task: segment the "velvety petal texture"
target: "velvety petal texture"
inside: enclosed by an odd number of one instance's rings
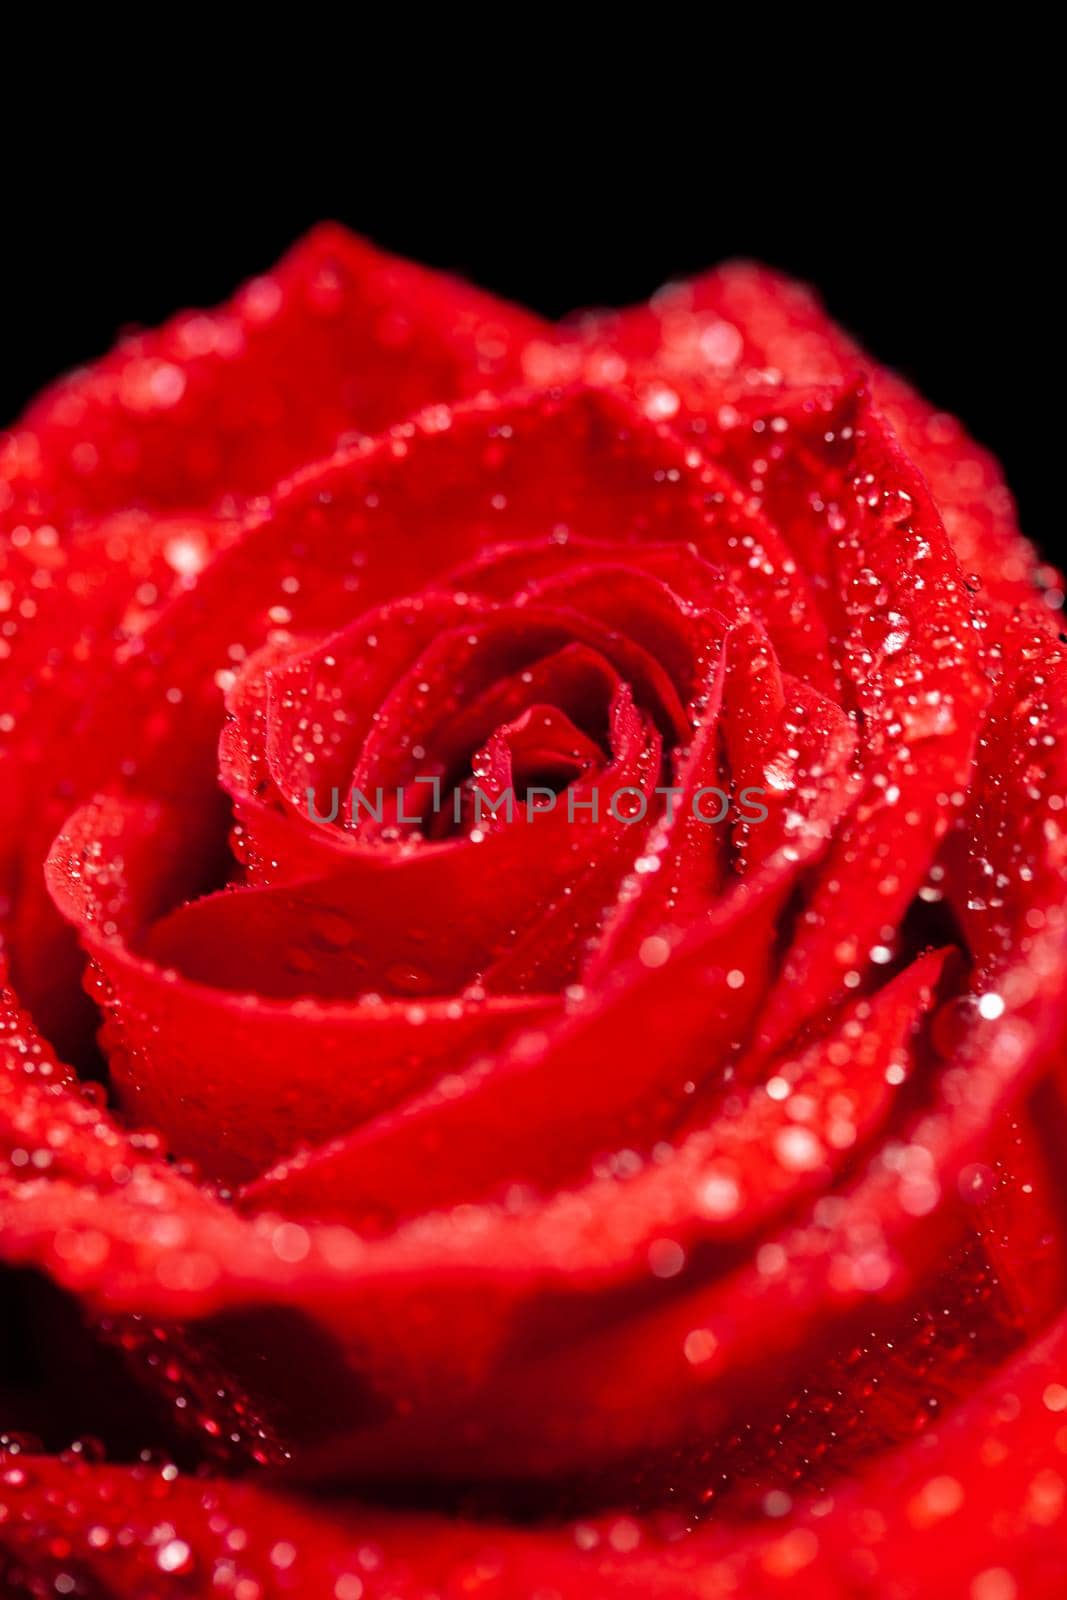
[[[549,324],[328,225],[214,313],[184,313],[48,390],[0,442],[0,902],[6,982],[0,1007],[0,1582],[11,1595],[597,1600],[602,1596],[1052,1600],[1067,1562],[1067,1276],[1063,1048],[1067,1010],[1067,665],[1053,576],[1021,537],[995,464],[949,419],[866,358],[806,291],[757,266],[731,263],[636,308]]]

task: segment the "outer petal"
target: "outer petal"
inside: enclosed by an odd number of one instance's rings
[[[131,335],[102,361],[47,390],[8,437],[0,464],[0,484],[8,485],[8,512],[61,518],[140,504],[157,508],[211,506],[219,499],[263,492],[296,467],[331,451],[344,434],[374,433],[423,407],[516,381],[521,346],[540,326],[536,318],[454,280],[384,254],[335,224],[314,228],[270,273],[252,281],[215,312],[184,312],[156,332]]]
[[[995,458],[969,438],[958,421],[930,404],[897,375],[877,365],[829,318],[810,289],[754,263],[735,262],[661,291],[650,305],[578,322],[580,353],[565,336],[563,366],[568,370],[578,363],[593,373],[611,371],[615,377],[620,356],[628,363],[650,415],[673,416],[684,429],[695,420],[704,440],[708,421],[721,425],[746,390],[848,383],[860,372],[869,374],[875,402],[888,418],[905,450],[924,476],[942,513],[964,572],[978,573],[995,602],[1030,601],[1035,587],[1055,583],[1055,573],[1040,564],[1032,546],[1019,533],[1012,499]],[[559,354],[536,340],[525,351],[526,370],[545,376],[558,369]]]
[[[1061,1322],[1045,1340],[998,1376],[945,1425],[892,1455],[856,1485],[802,1503],[782,1520],[778,1502],[761,1522],[737,1525],[720,1519],[687,1535],[669,1517],[647,1523],[619,1514],[560,1529],[526,1530],[369,1511],[325,1509],[252,1485],[196,1481],[159,1468],[113,1469],[11,1456],[0,1481],[0,1541],[12,1593],[71,1592],[88,1580],[113,1593],[255,1594],[265,1600],[296,1595],[337,1600],[429,1600],[430,1596],[479,1593],[505,1600],[552,1594],[560,1600],[691,1600],[731,1600],[740,1594],[760,1600],[819,1595],[821,1600],[906,1596],[911,1600],[1052,1600],[1061,1593],[1067,1439],[1061,1418],[1067,1375],[1067,1325]]]
[[[384,255],[339,227],[326,224],[299,243],[271,274],[255,280],[216,313],[184,313],[156,333],[129,336],[109,357],[47,390],[12,433],[0,436],[0,704],[0,895],[25,907],[15,938],[17,963],[31,944],[40,957],[22,966],[23,984],[66,1047],[76,1049],[86,1018],[77,1001],[77,965],[68,943],[61,957],[36,869],[78,785],[68,739],[85,706],[107,697],[107,665],[115,649],[137,648],[148,620],[228,546],[247,501],[302,465],[433,402],[439,405],[516,381],[520,346],[539,327],[536,319],[454,281]],[[211,672],[232,666],[224,653]]]

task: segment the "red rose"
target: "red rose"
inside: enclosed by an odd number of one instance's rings
[[[863,359],[804,291],[754,266],[727,266],[634,310],[557,327],[322,228],[218,313],[185,314],[46,392],[0,449],[4,871],[10,968],[0,1080],[0,1216],[9,1301],[0,1536],[11,1594],[411,1596],[955,1595],[1000,1600],[1059,1594],[1067,1481],[1067,1278],[1059,1165],[1065,1112],[1055,1069],[1064,1017],[1064,649],[995,467],[951,421]]]

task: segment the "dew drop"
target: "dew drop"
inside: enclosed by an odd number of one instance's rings
[[[339,912],[328,910],[315,912],[310,924],[313,936],[325,947],[336,950],[345,948],[352,943],[355,937],[355,932],[348,917]]]
[[[189,1572],[192,1567],[192,1552],[190,1546],[182,1539],[174,1538],[161,1545],[157,1553],[156,1560],[159,1569],[168,1574],[180,1574]]]

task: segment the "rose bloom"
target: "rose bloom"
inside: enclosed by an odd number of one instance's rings
[[[0,1057],[0,1240],[4,1277],[0,1541],[3,1594],[414,1600],[850,1596],[1023,1600],[1063,1594],[1067,1483],[1067,1273],[1060,1052],[1065,1013],[1064,670],[1055,578],[1020,537],[997,467],[954,422],[865,358],[802,288],[744,263],[660,291],[648,306],[551,324],[324,226],[217,312],[183,314],[50,388],[0,442],[0,789],[6,967]]]

